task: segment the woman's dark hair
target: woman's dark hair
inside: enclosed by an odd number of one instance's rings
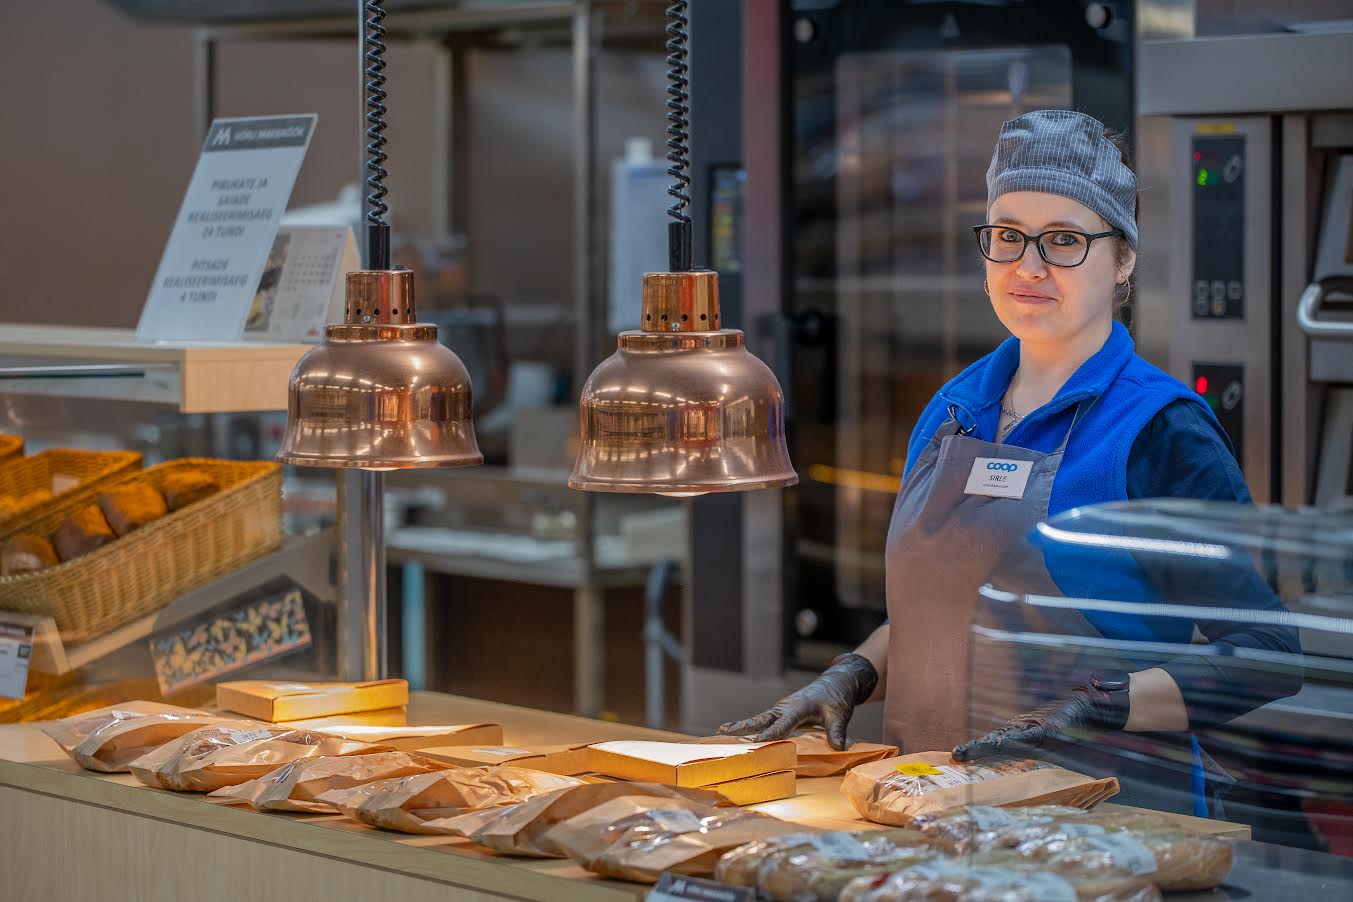
[[[1131,151],[1125,133],[1114,132],[1106,128],[1103,135],[1118,149],[1123,163],[1135,176],[1136,170],[1131,158]],[[1123,311],[1131,297],[1135,276],[1130,275],[1127,284],[1116,286],[1114,293],[1114,305],[1116,310]],[[1126,265],[1133,250],[1125,237],[1113,238],[1117,265],[1121,268]],[[1140,203],[1139,197],[1134,205],[1134,220],[1139,219]]]

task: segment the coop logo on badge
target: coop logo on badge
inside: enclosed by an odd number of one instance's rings
[[[1015,472],[1018,468],[1018,464],[1009,462],[992,461],[987,463],[986,468],[992,471]]]

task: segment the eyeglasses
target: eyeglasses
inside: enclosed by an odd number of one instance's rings
[[[987,224],[973,227],[982,255],[989,261],[999,263],[1010,263],[1022,259],[1029,243],[1035,243],[1043,260],[1050,265],[1062,267],[1075,267],[1081,265],[1087,257],[1092,243],[1101,238],[1123,236],[1123,231],[1117,230],[1095,233],[1061,229],[1047,231],[1035,236],[1030,236],[1013,227]]]

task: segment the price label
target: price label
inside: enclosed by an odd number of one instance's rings
[[[34,630],[32,625],[0,622],[0,696],[15,699],[21,699],[25,696],[28,673],[32,657]]]
[[[706,879],[664,873],[654,887],[645,898],[646,902],[722,902],[757,902],[753,888],[732,886]]]
[[[895,766],[895,771],[906,776],[931,776],[942,775],[943,771],[931,765],[920,762],[914,762]]]

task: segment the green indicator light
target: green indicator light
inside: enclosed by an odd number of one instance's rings
[[[1209,176],[1208,169],[1200,169],[1197,176],[1197,184],[1200,186],[1206,186]]]

